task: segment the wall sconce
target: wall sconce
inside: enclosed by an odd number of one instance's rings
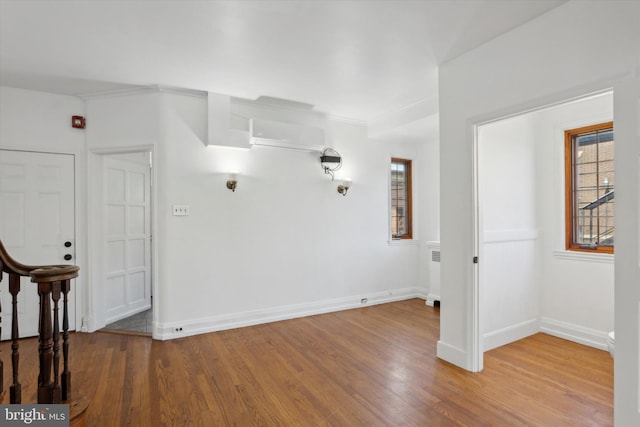
[[[340,185],[338,185],[337,189],[338,193],[343,194],[341,195],[346,196],[351,184],[351,182],[350,180],[346,180]]]
[[[237,186],[237,174],[235,173],[233,173],[229,175],[229,179],[226,182],[226,187],[234,193]]]

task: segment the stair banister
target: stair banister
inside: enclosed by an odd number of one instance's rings
[[[10,404],[22,404],[21,385],[19,378],[19,329],[17,304],[21,277],[30,277],[32,282],[36,284],[40,301],[39,320],[39,367],[37,403],[42,404],[62,403],[71,399],[71,375],[68,364],[69,348],[68,317],[68,296],[71,280],[77,277],[79,268],[74,265],[29,266],[13,260],[0,240],[0,281],[3,281],[3,273],[7,273],[9,280],[9,290],[12,300],[11,337],[12,383],[10,387]],[[63,372],[59,374],[60,348],[59,304],[61,296],[63,313],[62,332]],[[3,400],[4,395],[3,384],[3,364],[0,358],[0,404]],[[0,322],[0,334],[2,325]]]

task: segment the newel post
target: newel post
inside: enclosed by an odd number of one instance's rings
[[[71,389],[70,380],[70,374],[68,366],[68,316],[67,297],[70,287],[70,280],[78,276],[78,266],[50,266],[31,271],[31,281],[38,284],[38,292],[40,299],[39,328],[39,360],[40,364],[37,399],[39,404],[58,403],[69,398]],[[64,297],[63,302],[63,364],[62,382],[59,375],[59,340],[60,332],[58,311],[61,292]],[[51,301],[53,301],[53,317],[52,312]]]

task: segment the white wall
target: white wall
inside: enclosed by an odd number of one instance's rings
[[[440,70],[441,198],[442,285],[441,338],[438,344],[438,356],[471,370],[482,369],[478,344],[478,315],[474,285],[474,267],[471,261],[474,254],[473,186],[472,170],[473,124],[500,117],[616,85],[636,76],[640,67],[640,3],[619,1],[597,2],[570,1],[542,16],[486,44],[443,65]],[[638,312],[636,286],[631,267],[633,260],[624,256],[625,250],[634,251],[632,241],[616,246],[616,320],[627,317],[629,323],[624,327],[617,323],[615,412],[617,425],[635,425],[638,421],[638,372],[637,327]],[[637,113],[628,111],[637,107],[637,101],[619,103],[620,110],[616,111],[616,122],[623,116],[631,123]],[[637,162],[626,161],[616,166],[631,182],[637,175]],[[626,187],[617,186],[617,207],[623,198],[618,190],[630,197],[628,207],[634,206],[633,184]],[[633,131],[628,126],[623,137],[630,137]],[[622,355],[618,358],[618,350],[622,344]]]
[[[536,149],[537,212],[542,236],[541,259],[541,313],[541,329],[548,333],[605,350],[608,332],[614,329],[614,260],[612,255],[565,251],[564,182],[564,131],[589,125],[613,120],[613,97],[611,93],[574,102],[563,104],[534,113]]]
[[[85,326],[88,331],[94,331],[105,326],[105,307],[104,302],[108,300],[109,289],[103,285],[103,260],[105,255],[102,243],[103,239],[102,227],[105,222],[103,215],[104,186],[102,173],[104,162],[104,154],[122,153],[131,150],[139,150],[153,153],[153,162],[158,163],[155,154],[160,153],[159,146],[159,93],[146,90],[139,93],[132,93],[127,96],[109,96],[86,99],[87,128],[86,133],[87,157],[86,155],[88,191],[86,208],[88,247],[88,260],[85,270],[90,279],[87,289],[87,305],[85,309]],[[152,276],[156,286],[161,282],[157,273],[158,263],[153,264]],[[158,228],[152,213],[153,235],[157,234]],[[152,198],[152,206],[158,206],[155,194]],[[158,321],[158,312],[154,310],[154,321]],[[152,242],[152,246],[158,246],[155,237]],[[155,289],[151,293],[156,296]]]
[[[86,264],[86,228],[84,204],[86,199],[85,166],[84,162],[85,150],[85,130],[71,128],[71,117],[75,115],[85,116],[85,105],[79,98],[0,86],[0,148],[5,149],[73,154],[75,161],[75,235],[75,262],[82,267]],[[76,325],[81,325],[84,303],[86,296],[84,292],[87,280],[87,271],[82,268],[78,278],[74,280],[72,294],[76,299]]]
[[[614,305],[613,296],[613,255],[566,251],[564,228],[564,130],[613,120],[613,96],[608,93],[555,106],[482,125],[478,131],[480,210],[482,238],[480,271],[481,325],[484,351],[540,331],[606,350],[608,331],[613,330]]]
[[[84,102],[75,97],[57,95],[0,86],[0,147],[10,149],[25,149],[45,152],[50,151],[70,153],[83,153],[84,146],[85,130],[71,128],[71,116],[76,115],[85,116]]]
[[[154,301],[156,312],[155,337],[166,338],[351,307],[359,307],[361,297],[375,303],[418,295],[418,243],[389,244],[389,161],[391,156],[414,158],[416,170],[421,170],[417,146],[410,144],[395,144],[367,139],[366,127],[334,120],[328,122],[331,145],[343,155],[344,164],[335,180],[349,176],[354,182],[346,198],[335,191],[338,184],[321,170],[318,153],[261,147],[245,150],[223,147],[205,147],[207,132],[207,103],[204,97],[162,92],[135,96],[88,100],[88,114],[99,130],[89,138],[90,148],[153,146],[156,206],[154,243],[156,250]],[[191,216],[175,218],[170,211],[173,204],[190,204]],[[238,189],[233,193],[225,187],[228,171],[239,170]],[[135,128],[126,118],[146,110],[146,116],[138,116],[141,125]],[[174,334],[174,327],[183,327],[183,334]]]
[[[483,125],[478,128],[478,173],[480,232],[480,298],[482,349],[486,351],[532,334],[538,331],[540,273],[538,251],[539,244],[536,211],[536,145],[533,119],[529,116],[523,115]]]
[[[439,214],[439,142],[437,138],[427,140],[418,145],[420,164],[419,174],[416,178],[420,184],[420,191],[418,199],[420,203],[419,210],[421,220],[419,226],[420,245],[419,252],[419,281],[421,286],[427,290],[427,299],[430,305],[436,300],[440,301],[440,280],[432,280],[434,276],[433,269],[438,269],[434,277],[439,277],[439,266],[434,266],[431,259],[432,247],[428,247],[428,242],[439,242],[440,237]]]
[[[101,249],[96,243],[102,222],[100,210],[93,203],[101,198],[101,169],[103,154],[141,150],[153,152],[154,182],[155,322],[157,338],[172,338],[175,325],[183,326],[183,335],[321,312],[360,306],[360,298],[367,298],[370,304],[417,296],[426,297],[427,284],[420,281],[418,241],[397,243],[389,241],[389,160],[393,155],[414,159],[416,238],[425,228],[420,213],[422,162],[419,145],[368,139],[364,125],[337,121],[326,122],[331,145],[343,155],[344,165],[335,179],[350,177],[354,182],[346,198],[336,192],[337,183],[323,173],[317,153],[255,147],[249,151],[221,147],[205,148],[207,132],[206,97],[152,90],[81,100],[77,98],[2,87],[1,91],[0,145],[4,148],[76,153],[78,190],[78,240],[93,243],[83,247],[77,258],[88,286],[81,285],[86,296],[78,315],[86,317],[84,326],[93,331],[104,324],[104,315],[100,311],[107,289],[99,287]],[[231,193],[224,184],[230,170],[240,170],[238,191]],[[190,204],[190,217],[173,217],[171,211],[172,204]],[[70,127],[70,115],[86,115],[87,129],[79,130]]]

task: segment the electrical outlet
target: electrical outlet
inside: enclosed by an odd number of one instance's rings
[[[175,327],[174,330],[175,333],[178,333],[183,332],[183,328],[181,327]]]
[[[189,216],[190,214],[190,206],[188,205],[173,205],[173,215],[176,216]]]
[[[362,304],[364,304],[368,302],[368,299],[366,298],[362,298],[361,301]]]

